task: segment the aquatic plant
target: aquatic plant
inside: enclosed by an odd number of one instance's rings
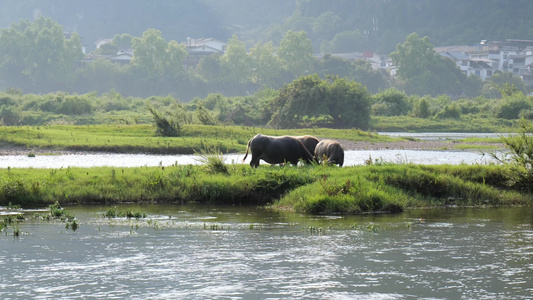
[[[67,221],[65,227],[67,229],[73,229],[71,230],[75,231],[79,228],[79,224],[77,220],[73,219],[75,220],[69,221],[71,222]]]
[[[19,228],[17,227],[19,226],[14,226],[13,229],[13,236],[15,237],[19,237],[21,234],[21,232]]]
[[[121,217],[130,218],[135,218],[137,219],[142,218],[146,218],[147,214],[139,211],[127,210],[123,211],[119,211],[116,207],[111,207],[113,208],[109,208],[106,212],[102,214],[102,217],[107,218],[123,218]]]

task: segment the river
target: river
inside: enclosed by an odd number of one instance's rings
[[[533,289],[533,208],[469,208],[410,210],[400,214],[352,216],[311,216],[252,207],[218,207],[200,206],[146,205],[142,206],[117,206],[118,209],[139,209],[149,214],[146,219],[105,219],[100,216],[110,207],[92,206],[76,206],[66,208],[78,218],[81,227],[76,231],[66,229],[63,223],[35,220],[28,211],[28,220],[18,225],[22,235],[14,237],[10,226],[0,237],[0,299],[242,299],[531,299]]]
[[[135,154],[71,154],[67,155],[39,155],[32,157],[22,155],[0,156],[0,168],[50,168],[83,167],[97,167],[101,166],[120,167],[163,166],[191,164],[202,164],[200,156],[193,155],[157,155]],[[497,162],[491,156],[478,151],[448,151],[410,150],[357,150],[353,151],[345,151],[345,166],[363,165],[368,159],[377,160],[383,162],[424,164],[484,164]],[[224,156],[226,163],[242,164],[243,154],[229,154]],[[249,157],[245,163],[251,162]],[[262,160],[260,164],[266,164]]]
[[[0,156],[0,168],[56,168],[79,167],[97,167],[101,166],[120,167],[161,166],[195,164],[202,164],[200,156],[194,155],[157,155],[135,154],[107,154],[80,154],[58,155],[38,155],[34,157],[23,155]],[[374,161],[398,163],[431,164],[481,164],[498,163],[488,154],[478,150],[464,151],[442,150],[417,150],[388,149],[384,150],[361,150],[345,151],[345,166],[363,165],[370,159]],[[379,133],[385,135],[397,137],[412,137],[422,140],[454,140],[472,137],[498,137],[500,134],[484,133]],[[224,156],[226,163],[242,164],[243,154],[229,154]],[[262,160],[260,164],[266,164]],[[249,163],[249,159],[244,163]]]

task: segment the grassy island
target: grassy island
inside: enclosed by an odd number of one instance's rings
[[[0,205],[19,204],[26,207],[48,205],[57,201],[63,205],[88,203],[113,204],[128,202],[233,204],[238,205],[269,205],[276,208],[316,214],[334,213],[347,214],[374,212],[398,212],[411,207],[456,206],[486,206],[531,205],[533,199],[529,193],[522,193],[506,185],[505,167],[498,165],[423,166],[419,165],[380,165],[358,166],[340,168],[320,165],[273,167],[262,165],[255,170],[246,165],[208,165],[181,165],[162,167],[113,168],[15,169],[0,169]]]
[[[151,125],[57,125],[42,126],[0,127],[0,142],[6,145],[30,149],[96,151],[143,153],[197,153],[205,160],[203,165],[183,165],[125,168],[109,167],[42,169],[0,169],[0,205],[43,206],[58,202],[62,205],[82,204],[152,203],[199,203],[270,206],[274,208],[316,214],[351,214],[385,212],[396,212],[415,207],[456,206],[485,206],[532,205],[533,199],[530,187],[531,173],[528,162],[516,164],[470,165],[429,165],[397,164],[370,161],[365,166],[338,167],[321,165],[281,166],[260,165],[257,169],[241,164],[226,164],[220,153],[245,151],[248,139],[259,132],[274,135],[301,135],[306,134],[357,142],[392,142],[400,140],[354,129],[338,130],[329,129],[281,130],[236,126],[185,125],[181,137],[157,137]]]

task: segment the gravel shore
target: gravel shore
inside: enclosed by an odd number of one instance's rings
[[[499,143],[460,143],[452,141],[407,141],[385,142],[356,142],[345,140],[337,140],[342,146],[345,151],[356,150],[392,150],[396,149],[405,150],[452,150],[459,145],[469,145],[476,146],[480,148],[485,147],[492,147],[504,148],[503,144]],[[0,147],[0,156],[17,155],[28,155],[31,153],[38,155],[57,155],[80,154],[96,154],[102,152],[92,152],[68,150],[43,149],[39,148],[33,149],[29,149],[26,147],[1,144]]]

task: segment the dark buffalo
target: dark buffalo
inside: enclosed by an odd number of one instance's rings
[[[260,159],[261,159],[270,164],[276,164],[289,163],[296,165],[301,160],[307,163],[311,163],[314,159],[313,155],[308,151],[302,142],[295,137],[287,136],[282,136],[278,137],[259,134],[249,140],[245,156],[244,155],[243,162],[247,157],[249,150],[252,156],[250,164],[253,167],[258,167]]]
[[[322,161],[326,160],[328,164],[337,164],[342,167],[344,160],[344,151],[341,145],[337,141],[331,140],[322,140],[316,145],[314,153],[317,161]]]

